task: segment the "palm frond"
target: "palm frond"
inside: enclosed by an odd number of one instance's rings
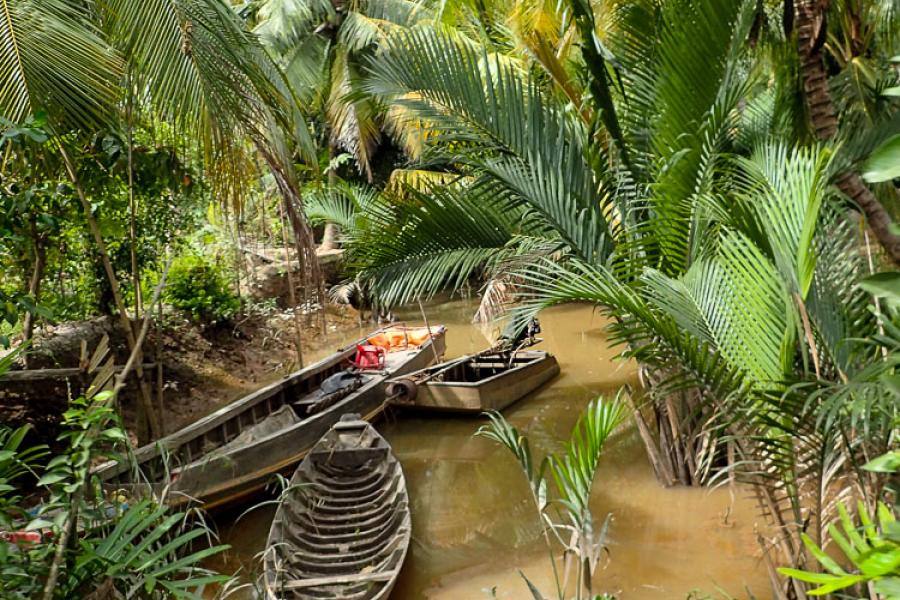
[[[336,15],[333,4],[326,0],[266,0],[261,5],[257,17],[258,23],[254,30],[268,46],[274,49],[281,54],[286,53],[311,36],[309,32]]]
[[[662,373],[669,372],[669,378],[660,382],[659,389],[667,392],[695,387],[711,398],[727,398],[733,396],[745,396],[752,387],[751,380],[710,343],[686,331],[674,318],[658,309],[635,289],[618,281],[608,269],[575,261],[558,264],[545,260],[518,271],[517,276],[521,279],[519,298],[523,306],[522,318],[526,318],[549,306],[571,302],[591,302],[618,319],[611,327],[611,343],[624,345],[623,354],[655,367]]]
[[[635,81],[636,87],[650,88],[639,93],[652,99],[652,114],[656,115],[650,125],[648,150],[655,162],[649,206],[652,216],[653,239],[658,240],[660,268],[668,274],[681,274],[696,256],[709,219],[699,208],[698,199],[711,193],[713,174],[733,127],[734,109],[745,94],[748,83],[739,67],[737,60],[750,23],[750,2],[733,1],[724,4],[713,2],[677,2],[664,4],[655,66],[649,81]]]
[[[372,205],[367,214],[370,229],[360,234],[351,250],[351,262],[362,278],[372,281],[373,292],[387,305],[400,304],[418,298],[426,298],[444,289],[457,289],[474,276],[480,274],[512,252],[509,245],[514,233],[521,224],[521,211],[491,197],[484,192],[479,193],[467,188],[434,188],[429,194],[408,190],[406,200]]]
[[[49,112],[53,125],[64,130],[70,126],[92,129],[109,123],[120,94],[119,84],[122,73],[122,61],[102,38],[99,30],[85,16],[83,9],[61,0],[3,0],[0,4],[0,116],[14,123],[22,122],[28,115],[43,111]]]
[[[514,67],[482,52],[456,37],[431,30],[413,30],[397,36],[370,67],[371,75],[366,85],[368,91],[403,106],[413,115],[430,123],[439,133],[428,140],[435,153],[444,151],[443,159],[449,163],[464,163],[476,172],[488,174],[495,183],[496,194],[506,196],[506,201],[521,204],[541,213],[580,256],[589,261],[600,260],[609,253],[613,241],[603,210],[603,196],[597,193],[590,168],[585,159],[583,124],[552,105],[534,82],[526,78]]]
[[[723,353],[735,368],[748,374],[762,389],[783,381],[791,366],[793,357],[794,325],[790,299],[784,285],[775,275],[772,263],[745,237],[737,233],[725,232],[720,236],[717,256],[699,259],[684,276],[682,287],[657,273],[649,272],[645,278],[648,293],[654,303],[700,339],[708,341]]]
[[[373,154],[381,139],[381,135],[377,120],[377,113],[375,105],[367,95],[359,92],[361,81],[351,57],[345,48],[333,54],[331,69],[332,78],[326,106],[326,113],[331,125],[331,141],[334,146],[346,150],[355,158],[360,172],[371,182],[373,177],[371,163]]]
[[[327,64],[330,48],[328,42],[320,36],[308,35],[284,52],[284,68],[285,74],[305,109],[311,110],[318,106],[324,105],[323,93],[328,87],[324,84],[327,79]]]
[[[158,115],[180,127],[197,133],[197,142],[213,172],[219,172],[239,182],[244,165],[240,159],[241,147],[234,141],[248,135],[255,142],[269,145],[268,154],[273,157],[280,154],[284,139],[276,139],[285,130],[291,142],[299,144],[305,155],[315,154],[310,148],[311,140],[296,110],[282,74],[229,7],[215,0],[194,0],[184,3],[167,0],[108,0],[104,6],[109,15],[110,36],[122,48],[132,67],[135,80],[145,87],[151,103]]]
[[[774,261],[790,290],[805,299],[811,286],[816,264],[813,240],[819,220],[820,211],[827,192],[827,176],[830,153],[817,147],[792,147],[783,143],[767,143],[756,150],[750,159],[737,159],[747,177],[737,179],[739,194],[747,203],[753,206],[772,252]]]
[[[350,236],[344,241],[351,243],[356,232],[367,227],[365,220],[379,201],[379,192],[374,188],[342,181],[335,185],[314,188],[305,193],[304,204],[304,212],[312,224],[331,223],[338,225],[346,236]]]

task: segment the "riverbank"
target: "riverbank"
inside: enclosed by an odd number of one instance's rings
[[[161,405],[154,386],[154,396],[165,432],[170,433],[297,368],[295,320],[292,312],[271,308],[253,310],[226,323],[204,327],[176,313],[165,313],[160,331],[151,328],[145,344],[145,362],[153,363],[160,359],[163,364],[163,392]],[[78,394],[83,383],[78,377],[3,383],[0,387],[0,421],[11,426],[32,425],[35,442],[53,443],[58,433],[59,421],[70,395]],[[128,353],[116,321],[105,317],[86,321],[63,323],[44,332],[35,341],[30,368],[75,367],[79,364],[82,339],[90,351],[96,347],[104,335],[109,335],[111,352],[118,364],[124,364]],[[348,305],[328,305],[325,332],[317,321],[301,318],[301,341],[304,363],[309,364],[334,351],[343,339],[356,336],[362,329],[358,312]],[[126,427],[134,438],[137,393],[133,383],[120,396]],[[147,377],[156,386],[156,370]]]

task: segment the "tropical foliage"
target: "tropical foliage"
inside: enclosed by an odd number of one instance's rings
[[[75,399],[64,416],[64,430],[58,441],[64,450],[49,457],[47,447],[23,447],[29,429],[0,429],[0,527],[4,534],[0,549],[0,590],[5,598],[66,598],[92,594],[97,597],[196,598],[206,585],[227,583],[231,578],[208,571],[199,563],[228,547],[211,543],[211,531],[189,514],[172,512],[157,500],[129,498],[123,490],[106,493],[89,469],[99,460],[121,457],[116,453],[128,439],[111,404],[113,391],[93,387],[88,397]],[[43,501],[31,510],[18,489],[27,478],[40,491]],[[108,379],[112,368],[101,370],[95,383]]]
[[[804,534],[801,539],[826,572],[807,572],[794,569],[779,569],[782,574],[819,586],[809,591],[810,596],[820,596],[862,584],[871,582],[874,591],[886,598],[900,597],[900,528],[895,517],[885,504],[879,503],[877,507],[878,518],[876,523],[860,503],[858,511],[860,527],[854,523],[844,505],[840,505],[841,529],[831,525],[829,531],[847,559],[856,567],[859,573],[849,573],[808,537]]]
[[[897,443],[897,314],[884,296],[874,299],[862,282],[881,261],[869,237],[847,213],[846,173],[860,167],[869,150],[896,130],[896,105],[863,95],[836,110],[849,127],[843,144],[812,141],[821,123],[806,124],[795,83],[787,77],[762,77],[768,66],[796,53],[790,33],[779,31],[755,2],[675,2],[614,3],[600,20],[595,8],[574,2],[556,16],[571,25],[578,53],[565,53],[580,93],[570,93],[545,62],[498,47],[495,39],[460,30],[419,28],[394,34],[370,69],[366,90],[402,108],[411,121],[428,124],[423,163],[432,175],[365,209],[365,225],[350,242],[359,278],[385,303],[397,303],[478,282],[484,286],[482,315],[513,307],[521,318],[554,304],[579,301],[597,304],[612,318],[614,339],[641,365],[649,393],[646,402],[635,405],[639,429],[659,478],[666,484],[708,484],[727,474],[752,484],[776,534],[765,542],[771,559],[803,567],[809,559],[799,536],[807,531],[821,545],[843,495],[859,497],[871,508],[884,491],[884,481],[858,467]],[[777,597],[803,596],[802,584],[776,581]],[[876,45],[867,59],[880,67],[892,53]],[[893,188],[878,188],[877,193],[895,203]]]
[[[563,454],[546,456],[538,463],[532,453],[529,440],[514,427],[499,413],[488,413],[489,424],[481,427],[476,434],[501,444],[513,454],[527,480],[541,525],[555,579],[557,598],[566,600],[566,592],[574,581],[576,600],[612,597],[605,595],[595,596],[592,589],[594,577],[606,548],[607,533],[611,515],[607,516],[601,527],[597,531],[589,502],[604,448],[609,438],[624,421],[625,407],[619,397],[610,402],[601,397],[590,403],[578,420]],[[545,596],[522,574],[535,600],[544,600]],[[561,575],[556,563],[555,552],[557,545],[563,548],[563,571]],[[552,494],[548,485],[548,479],[553,481],[556,493]]]
[[[240,306],[238,300],[230,289],[220,269],[200,256],[183,256],[173,261],[169,274],[169,282],[165,291],[165,296],[173,307],[183,310],[195,318],[208,322],[214,322],[218,320],[226,320],[232,317]]]

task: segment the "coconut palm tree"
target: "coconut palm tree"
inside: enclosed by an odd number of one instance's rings
[[[93,4],[90,11],[61,0],[18,0],[0,5],[0,116],[12,123],[21,122],[27,115],[46,110],[63,159],[80,198],[109,282],[129,347],[136,340],[93,208],[78,180],[70,145],[79,141],[81,134],[117,123],[124,107],[122,87],[127,89],[129,112],[132,100],[140,101],[152,115],[196,136],[193,141],[201,151],[217,193],[231,199],[239,197],[245,178],[246,154],[255,150],[273,173],[295,232],[298,251],[304,259],[304,290],[315,290],[318,275],[311,232],[302,215],[300,191],[293,164],[295,154],[313,154],[311,142],[289,86],[279,70],[228,6],[217,0],[110,0]],[[141,396],[153,435],[160,434],[147,387],[141,383]]]
[[[345,3],[320,0],[267,0],[255,12],[255,31],[278,58],[289,80],[300,97],[305,114],[324,125],[330,163],[327,170],[330,184],[336,184],[336,170],[340,152],[348,152],[353,158],[359,171],[369,183],[373,182],[373,160],[382,140],[382,130],[386,129],[410,152],[415,152],[415,138],[409,130],[397,127],[391,111],[380,106],[361,90],[364,61],[375,54],[386,36],[394,30],[410,27],[432,17],[428,5],[420,0],[368,0]],[[339,230],[336,224],[327,222],[321,248],[330,250],[337,246]]]

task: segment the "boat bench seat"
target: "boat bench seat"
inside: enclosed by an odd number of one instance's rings
[[[340,467],[350,467],[360,465],[372,460],[383,461],[389,451],[387,447],[374,447],[370,448],[359,448],[351,450],[342,450],[338,453],[331,450],[317,451],[310,452],[310,460],[317,464],[329,464]]]
[[[287,590],[314,587],[349,584],[361,582],[368,582],[389,581],[396,575],[390,571],[387,572],[375,572],[351,574],[312,578],[286,581],[283,585],[278,586],[278,590]]]

